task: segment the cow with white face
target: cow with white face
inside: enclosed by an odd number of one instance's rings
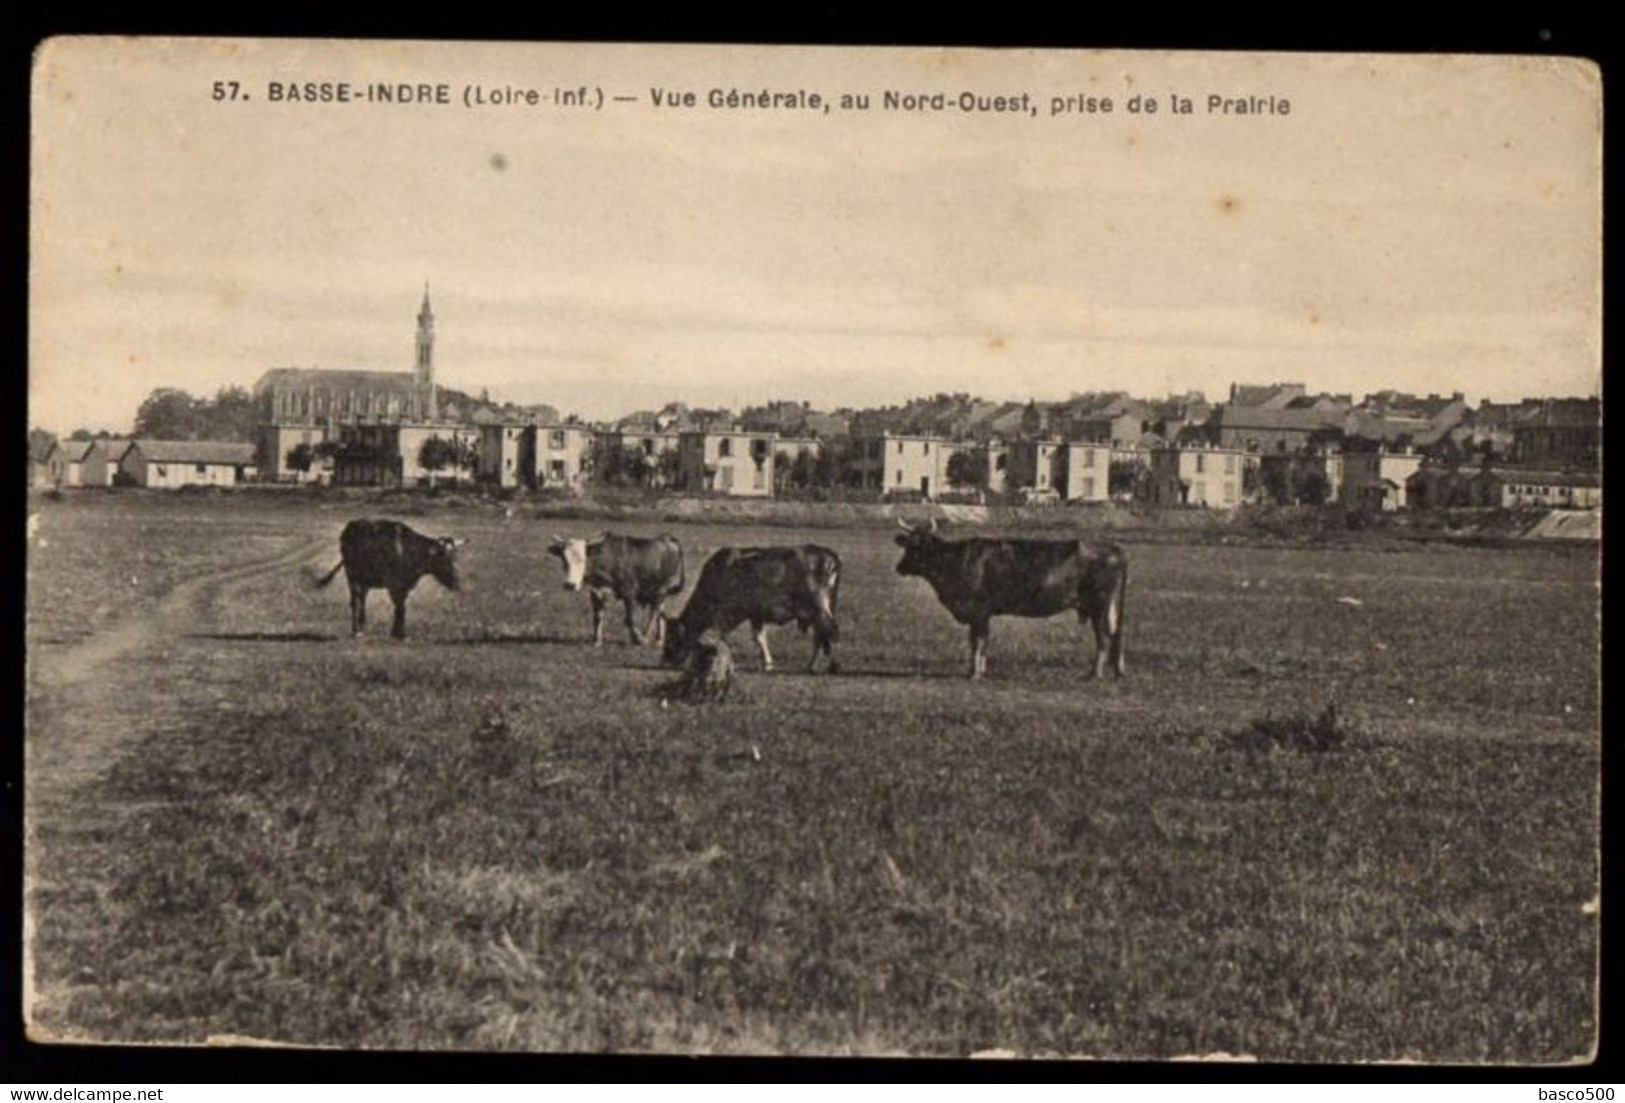
[[[564,586],[568,590],[588,589],[591,601],[595,648],[603,644],[604,610],[611,597],[622,600],[629,637],[636,646],[649,641],[659,644],[663,637],[663,602],[683,589],[685,582],[682,547],[674,537],[641,538],[602,533],[590,540],[559,536],[547,549],[561,561],[565,573]],[[635,615],[640,604],[651,611],[645,628],[640,630]]]

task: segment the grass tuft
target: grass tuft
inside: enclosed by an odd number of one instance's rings
[[[1254,752],[1277,751],[1306,754],[1319,754],[1345,750],[1360,743],[1361,737],[1341,720],[1334,702],[1328,702],[1324,709],[1314,716],[1299,712],[1283,717],[1267,716],[1255,719],[1245,728],[1228,733],[1220,741],[1226,749]]]

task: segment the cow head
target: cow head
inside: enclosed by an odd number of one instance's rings
[[[459,589],[459,578],[456,561],[456,550],[467,541],[448,537],[431,538],[427,548],[427,572],[449,590],[455,591]]]
[[[559,558],[565,572],[564,588],[568,590],[578,590],[583,586],[587,567],[587,541],[577,538],[560,537],[556,538],[549,547],[548,551]]]
[[[941,542],[941,538],[938,534],[936,519],[932,519],[928,526],[914,527],[899,518],[898,522],[902,532],[895,537],[895,541],[905,552],[896,566],[896,572],[901,575],[916,576],[924,574],[932,553]]]
[[[685,627],[680,619],[663,615],[663,636],[661,662],[665,667],[678,667],[685,663],[694,643],[688,637]]]

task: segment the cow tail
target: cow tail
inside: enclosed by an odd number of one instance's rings
[[[325,575],[315,580],[314,587],[318,589],[324,588],[330,584],[344,566],[344,561],[341,559],[339,563],[329,572]]]

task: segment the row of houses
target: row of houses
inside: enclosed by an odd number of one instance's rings
[[[930,499],[968,488],[1044,501],[1088,504],[1131,498],[1159,506],[1230,508],[1260,498],[1289,503],[1332,504],[1382,511],[1411,508],[1490,507],[1598,508],[1602,501],[1597,471],[1432,461],[1409,448],[1376,448],[1345,452],[1330,448],[1265,453],[1198,442],[1127,451],[1108,443],[1051,439],[977,442],[890,432],[835,441],[734,428],[629,434],[570,423],[543,425],[367,424],[344,427],[341,446],[301,471],[287,471],[283,479],[369,486],[413,485],[459,473],[423,465],[425,443],[441,440],[470,465],[461,473],[501,488],[581,488],[593,475],[594,458],[628,448],[654,465],[674,455],[673,469],[662,475],[672,489],[769,498],[780,484],[779,467],[804,452],[812,456],[839,446],[848,484],[894,497]],[[261,478],[266,448],[245,443],[98,439],[58,442],[32,460],[34,486],[59,487],[127,485],[144,487],[231,486]],[[1133,483],[1113,485],[1112,469],[1126,459],[1132,463]],[[281,436],[277,447],[311,443]]]
[[[255,446],[241,443],[104,438],[55,442],[40,455],[31,456],[30,484],[42,488],[103,487],[117,485],[162,488],[190,486],[233,486],[258,477]]]
[[[1423,466],[1407,480],[1407,491],[1411,507],[1420,509],[1461,507],[1594,509],[1602,506],[1601,480],[1596,472],[1519,467],[1469,466],[1440,464]]]

